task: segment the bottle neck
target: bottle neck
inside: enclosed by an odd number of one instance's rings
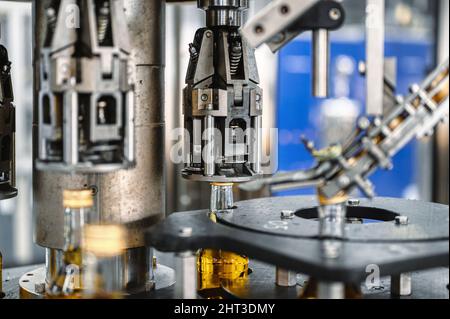
[[[86,298],[99,299],[123,299],[125,287],[123,287],[125,263],[125,259],[124,255],[112,256],[100,256],[90,252],[86,252],[83,256],[83,263],[84,275],[83,279],[84,293]]]
[[[82,238],[82,232],[84,225],[88,222],[87,219],[89,215],[91,208],[66,208],[65,213],[65,218],[64,235],[65,241],[64,250],[67,251],[75,250],[81,248]]]

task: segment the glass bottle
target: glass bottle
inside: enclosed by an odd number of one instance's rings
[[[125,273],[125,255],[127,234],[125,228],[119,225],[87,225],[84,230],[83,241],[83,268],[84,270],[83,283],[84,290],[83,297],[89,299],[122,299],[125,294],[125,288],[123,285]]]
[[[65,190],[63,193],[63,205],[65,209],[64,214],[64,238],[65,242],[63,252],[63,263],[56,273],[55,277],[51,279],[50,283],[46,290],[46,298],[51,299],[77,299],[81,297],[82,283],[82,249],[81,245],[82,241],[82,231],[84,226],[88,221],[94,202],[91,190],[82,189],[84,190]]]
[[[248,268],[249,260],[246,256],[242,256],[236,253],[219,250],[209,249],[203,249],[198,252],[197,266],[198,268],[198,291],[200,296],[210,299],[221,299],[223,294],[221,289],[222,287],[231,288],[242,288],[246,285],[248,277]],[[233,187],[233,183],[213,183],[211,186],[211,196],[209,217],[215,224],[217,221],[217,213],[226,213],[234,208]]]

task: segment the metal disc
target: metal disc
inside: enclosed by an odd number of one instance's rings
[[[377,198],[372,200],[361,199],[358,207],[348,207],[348,216],[361,219],[363,224],[346,224],[346,240],[357,242],[390,242],[427,241],[442,240],[449,237],[449,206],[425,202],[386,198]],[[317,203],[315,197],[276,197],[239,202],[236,209],[217,214],[218,221],[226,225],[252,231],[274,235],[298,238],[317,238],[319,234],[319,224],[316,219]],[[409,222],[408,226],[400,226],[395,223],[395,216],[408,216]],[[295,211],[295,216],[291,219],[285,219],[281,218],[281,212],[286,210]]]
[[[43,299],[44,297],[45,291],[42,290],[45,285],[45,277],[46,271],[44,266],[35,270],[29,272],[25,274],[21,277],[19,281],[20,291],[20,299]],[[158,264],[154,271],[155,290],[160,290],[172,286],[175,282],[175,273],[173,269],[163,265]]]

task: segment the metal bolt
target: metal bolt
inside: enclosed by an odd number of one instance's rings
[[[201,100],[205,102],[208,101],[209,97],[207,94],[203,94],[201,97]]]
[[[369,128],[370,126],[370,120],[368,118],[364,117],[363,117],[359,119],[358,124],[359,128],[363,130],[365,130]]]
[[[360,200],[358,199],[349,199],[347,203],[349,205],[347,206],[354,207],[360,206]]]
[[[410,92],[414,94],[419,92],[421,89],[420,85],[416,84],[412,84],[414,85],[411,85],[410,90]]]
[[[46,290],[46,286],[45,283],[37,283],[39,284],[35,284],[35,292],[38,294],[44,294]]]
[[[293,287],[297,285],[297,273],[292,271],[285,270],[281,268],[277,267],[276,270],[276,284],[281,287]]]
[[[338,8],[334,8],[332,9],[331,9],[329,13],[329,17],[333,20],[336,21],[340,19],[342,15],[341,16],[341,12]]]
[[[182,227],[179,231],[179,236],[182,237],[188,237],[192,236],[193,230],[191,227]]]
[[[403,104],[404,102],[405,101],[403,96],[402,95],[398,95],[397,94],[396,99],[397,104]]]
[[[281,219],[293,219],[295,216],[295,212],[290,210],[283,210],[281,213]]]
[[[396,215],[395,220],[396,225],[401,226],[405,226],[409,224],[409,218],[406,216],[397,216]]]
[[[411,273],[405,273],[400,275],[392,276],[391,279],[391,294],[398,297],[405,296],[410,296],[412,293],[412,277]]]
[[[344,175],[342,176],[338,179],[338,181],[339,185],[343,187],[345,187],[349,185],[350,183],[351,182],[349,177],[345,175]]]
[[[212,32],[211,31],[207,31],[206,33],[206,37],[209,38],[213,37],[212,36]]]
[[[264,28],[260,25],[259,25],[255,27],[255,32],[256,34],[260,34],[264,33]]]

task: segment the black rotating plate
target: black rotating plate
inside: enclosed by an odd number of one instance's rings
[[[413,242],[433,240],[444,240],[449,238],[449,211],[448,206],[417,201],[382,198],[378,198],[371,200],[361,200],[359,206],[347,208],[347,217],[363,220],[365,224],[346,224],[346,239],[350,241],[371,242],[404,242],[409,241]],[[319,224],[317,220],[317,203],[314,197],[281,197],[279,198],[268,198],[241,202],[237,204],[235,210],[217,215],[219,222],[231,226],[273,235],[297,238],[316,238],[319,233]],[[395,218],[399,215],[408,216],[410,225],[404,227],[395,225]],[[292,219],[282,219],[280,215],[282,210],[296,211],[296,216]]]
[[[208,218],[206,210],[173,214],[165,220],[146,231],[146,244],[164,252],[175,252],[195,251],[202,248],[221,249],[243,254],[260,261],[309,275],[324,281],[352,282],[359,283],[367,277],[366,266],[375,265],[379,266],[381,276],[386,276],[449,265],[449,240],[448,235],[449,219],[447,206],[394,199],[378,199],[371,201],[361,201],[362,206],[375,211],[387,210],[396,214],[409,216],[411,223],[406,226],[397,226],[392,221],[358,225],[348,225],[348,237],[340,243],[342,248],[340,256],[334,259],[323,257],[323,241],[317,238],[317,222],[299,217],[291,221],[293,227],[287,227],[288,234],[280,229],[261,229],[264,220],[276,220],[282,210],[289,209],[295,210],[314,207],[314,200],[310,197],[291,197],[254,200],[235,204],[238,208],[227,221],[223,216],[219,216],[220,223],[214,223]],[[179,231],[183,228],[192,228],[192,234]]]

